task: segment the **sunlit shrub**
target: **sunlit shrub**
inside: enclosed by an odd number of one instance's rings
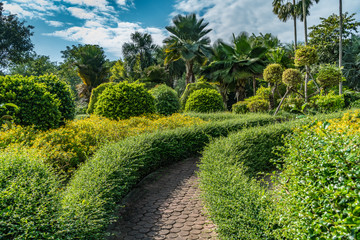
[[[185,110],[187,112],[199,112],[203,113],[210,112],[224,111],[225,108],[222,99],[221,95],[216,90],[212,89],[201,89],[195,91],[191,93],[186,103]]]
[[[113,82],[106,82],[101,84],[97,87],[92,90],[89,103],[88,105],[87,112],[89,114],[93,114],[96,107],[96,104],[98,100],[99,95],[107,88],[116,84]]]
[[[154,88],[150,90],[150,92],[153,96],[155,99],[155,105],[157,113],[164,115],[170,115],[176,112],[180,109],[180,103],[179,98],[177,95],[176,91],[164,84],[160,85],[159,85]]]

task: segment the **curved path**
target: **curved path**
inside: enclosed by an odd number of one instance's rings
[[[111,226],[109,231],[112,235],[108,240],[155,239],[216,239],[216,235],[214,229],[214,225],[203,215],[203,206],[199,197],[198,180],[196,175],[197,167],[197,159],[192,158],[174,164],[146,177],[124,200],[124,206],[119,213],[119,220]]]

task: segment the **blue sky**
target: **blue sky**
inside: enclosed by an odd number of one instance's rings
[[[209,35],[213,41],[219,38],[228,41],[233,33],[237,34],[243,31],[251,33],[272,33],[280,38],[284,42],[291,42],[293,38],[293,22],[281,23],[272,12],[271,0],[4,0],[4,9],[16,15],[22,20],[35,27],[32,40],[35,45],[35,50],[38,54],[50,56],[52,61],[61,61],[61,55],[60,51],[73,44],[97,44],[103,47],[109,59],[114,60],[121,58],[121,47],[124,42],[129,42],[131,33],[137,31],[150,33],[153,37],[155,43],[160,44],[168,34],[164,27],[171,24],[171,20],[174,15],[194,12],[205,19],[213,30]],[[328,16],[333,13],[338,13],[338,0],[321,0],[319,4],[313,6],[308,22],[309,27],[319,23],[319,18]],[[343,10],[352,13],[357,13],[356,18],[360,22],[360,0],[343,0]],[[303,40],[303,32],[302,23],[298,22],[298,39]]]

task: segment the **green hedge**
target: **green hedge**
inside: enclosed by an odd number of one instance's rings
[[[214,112],[224,111],[225,109],[224,104],[221,96],[216,89],[199,89],[190,94],[186,102],[185,108],[185,112],[199,112],[203,113]]]
[[[278,155],[274,153],[274,148],[280,146],[284,146],[284,141],[283,136],[291,134],[294,127],[310,123],[313,118],[305,118],[294,121],[260,127],[247,129],[240,132],[229,135],[229,137],[220,139],[210,144],[203,153],[200,166],[200,186],[203,191],[203,197],[208,211],[211,218],[217,226],[217,231],[222,239],[273,239],[273,230],[279,227],[273,224],[275,207],[273,203],[276,199],[271,196],[271,192],[267,192],[266,185],[256,180],[259,172],[268,172],[276,168],[271,159],[278,159]],[[315,117],[321,120],[323,119],[340,117],[343,113],[336,113],[329,115],[319,115]]]
[[[60,224],[62,227],[61,238],[66,239],[98,239],[102,238],[105,230],[112,218],[118,202],[145,176],[163,165],[192,156],[197,155],[211,139],[221,136],[226,136],[229,132],[237,131],[246,127],[268,124],[274,122],[275,118],[263,115],[260,116],[254,115],[251,117],[210,123],[205,125],[198,126],[148,134],[128,138],[118,143],[108,145],[97,152],[94,157],[87,161],[75,174],[63,196]]]
[[[93,114],[96,107],[96,103],[97,103],[99,97],[104,90],[111,86],[115,85],[117,83],[111,82],[106,82],[101,84],[92,90],[90,99],[87,109],[87,111],[85,111],[89,114]]]
[[[56,231],[56,210],[58,206],[59,196],[59,185],[58,180],[49,167],[45,165],[34,151],[30,152],[19,151],[15,149],[14,150],[0,153],[0,239],[53,239]]]
[[[176,91],[170,87],[164,84],[162,84],[155,87],[150,90],[149,91],[155,99],[155,105],[157,113],[167,116],[177,112],[180,108],[180,103],[179,98]]]

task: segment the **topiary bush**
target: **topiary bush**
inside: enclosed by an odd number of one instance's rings
[[[198,82],[194,83],[191,83],[187,85],[185,90],[181,96],[180,100],[181,108],[184,109],[188,98],[191,94],[192,93],[197,90],[204,89],[215,89],[216,91],[216,87],[208,83],[204,82]]]
[[[14,123],[26,126],[33,125],[38,129],[45,130],[51,128],[55,128],[59,126],[61,121],[60,102],[53,93],[51,94],[45,84],[36,82],[34,79],[17,75],[15,76],[0,76],[0,103],[13,103],[19,107],[19,111],[14,113]]]
[[[164,84],[160,85],[159,85],[154,88],[150,90],[150,92],[155,99],[155,105],[157,113],[164,115],[170,115],[176,112],[180,109],[180,103],[179,99],[175,90],[168,86]]]
[[[309,66],[315,64],[317,61],[318,60],[317,51],[315,48],[316,47],[308,46],[302,46],[298,48],[295,53],[295,58],[294,63],[295,61],[295,66],[300,66],[298,67],[305,66]]]
[[[34,151],[28,152],[17,149],[13,149],[6,152],[0,151],[0,207],[1,211],[0,218],[0,239],[13,239],[17,240],[24,239],[53,239],[56,231],[57,218],[56,213],[59,201],[59,181],[53,172],[42,161],[38,154]]]
[[[302,82],[302,75],[300,71],[296,69],[288,68],[290,69],[286,69],[283,73],[282,78],[283,83],[286,84],[289,88],[295,87]]]
[[[91,94],[90,99],[87,110],[88,115],[89,114],[93,114],[96,107],[96,104],[98,100],[100,94],[106,89],[116,84],[113,82],[106,82],[101,84],[97,87],[93,89]]]
[[[95,114],[106,117],[110,119],[116,120],[125,119],[132,117],[155,112],[155,99],[141,84],[122,82],[117,84],[110,88],[105,89],[99,97],[98,101],[96,105]]]
[[[63,81],[59,80],[59,79],[56,75],[50,74],[51,75],[36,76],[30,77],[33,78],[36,82],[43,83],[46,85],[48,91],[56,96],[56,98],[60,100],[60,104],[59,109],[61,113],[61,119],[63,123],[67,120],[73,120],[75,116],[75,104],[74,97],[71,90],[69,85]]]
[[[199,112],[203,113],[210,112],[224,111],[225,109],[222,99],[221,95],[215,90],[213,89],[202,89],[194,91],[192,94],[191,93],[186,103],[185,107],[185,111],[188,112],[192,111],[195,112]]]
[[[271,83],[269,84],[273,84],[281,82],[283,71],[283,67],[279,64],[269,64],[265,69],[263,73],[263,76],[265,81]]]
[[[269,110],[269,100],[262,99],[257,97],[256,95],[245,100],[247,107],[248,108],[250,112],[265,112]]]
[[[249,112],[249,110],[247,106],[247,102],[243,101],[240,101],[232,105],[232,112],[238,114],[244,114],[248,112]]]
[[[342,81],[342,73],[340,68],[334,65],[327,64],[321,66],[318,74],[316,80],[320,85],[322,88],[326,88],[334,86],[338,84],[339,84],[340,81]]]

